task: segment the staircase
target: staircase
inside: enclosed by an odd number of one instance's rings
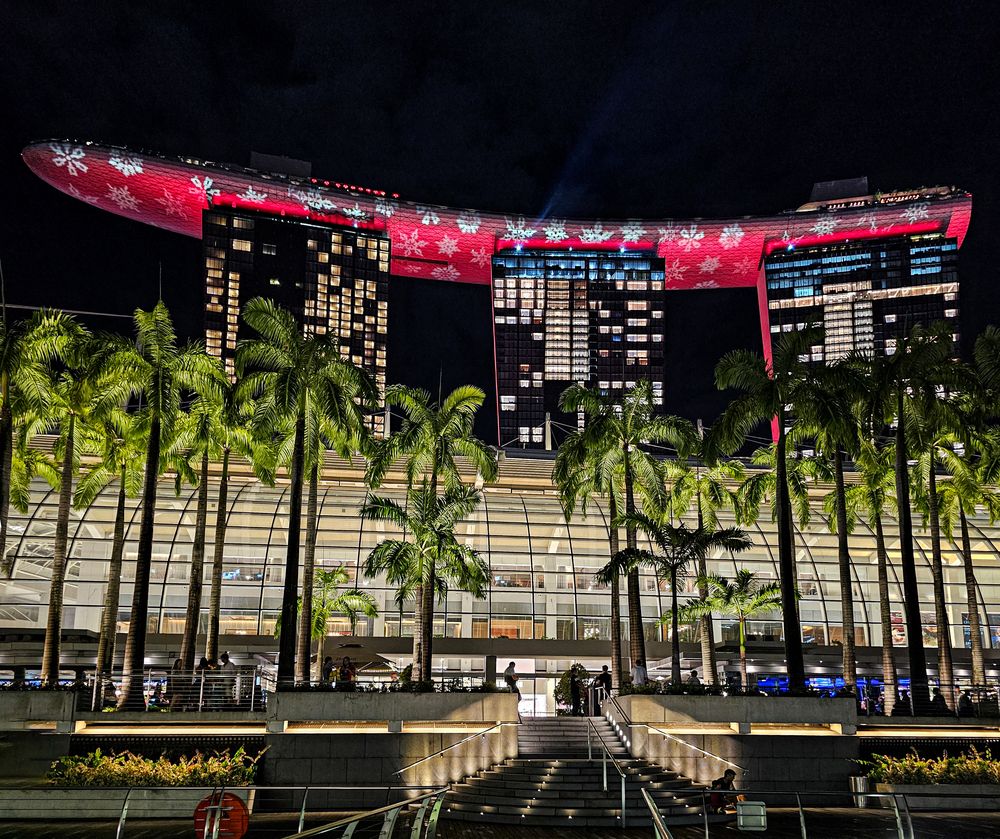
[[[601,747],[592,733],[593,760],[588,761],[587,731],[589,727],[587,718],[559,717],[551,718],[525,718],[518,730],[519,757],[482,771],[451,787],[441,814],[442,818],[532,826],[591,827],[621,827],[621,783],[619,774],[608,760],[608,792],[603,791]],[[609,722],[602,718],[590,718],[599,734],[626,774],[626,826],[650,826],[651,820],[640,791],[647,787],[668,824],[702,823],[702,789],[687,778],[646,761],[633,759]]]

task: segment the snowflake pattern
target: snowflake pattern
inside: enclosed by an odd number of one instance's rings
[[[552,219],[543,227],[543,231],[548,242],[560,242],[568,238],[564,219]]]
[[[409,257],[416,256],[423,256],[422,249],[427,243],[419,239],[419,229],[414,229],[409,235],[401,234],[396,243],[403,256]]]
[[[476,267],[484,268],[490,265],[491,261],[491,255],[487,252],[485,247],[474,249],[470,251],[471,260]]]
[[[612,237],[613,233],[609,230],[604,230],[603,226],[600,222],[596,222],[591,228],[581,228],[580,241],[587,243],[598,243],[606,241]]]
[[[696,283],[691,286],[692,289],[712,289],[721,287],[716,281],[712,280],[704,280]]]
[[[53,153],[52,162],[56,167],[65,167],[69,175],[75,177],[80,173],[88,172],[88,166],[83,161],[86,156],[82,147],[65,144],[52,143],[48,146]]]
[[[518,242],[524,242],[531,238],[536,232],[536,228],[528,227],[524,216],[519,216],[514,219],[505,216],[505,220],[507,231],[506,238]]]
[[[831,235],[840,223],[839,219],[830,214],[818,220],[810,229],[812,232],[820,236]]]
[[[869,212],[861,216],[858,220],[858,224],[862,227],[866,227],[869,231],[874,232],[878,230],[878,215],[874,212]]]
[[[628,242],[639,242],[645,234],[646,231],[638,220],[630,220],[620,228],[620,235],[623,241]]]
[[[708,256],[699,265],[699,273],[714,273],[720,266],[720,260],[718,257]]]
[[[76,186],[70,185],[67,189],[68,194],[75,198],[88,204],[95,205],[99,202],[100,198],[97,196],[84,195]]]
[[[676,240],[678,233],[678,227],[672,222],[668,222],[666,226],[658,228],[658,243],[671,243]]]
[[[665,264],[664,276],[667,283],[675,283],[680,282],[683,278],[683,273],[687,271],[687,266],[681,264],[679,259],[675,259],[671,264]]]
[[[414,263],[408,262],[402,264],[402,268],[405,272],[413,274],[421,272],[423,270],[423,266],[418,263]]]
[[[248,186],[245,192],[239,193],[237,197],[245,201],[252,203],[261,203],[267,198],[267,193],[257,192],[252,186]]]
[[[913,224],[922,219],[927,219],[929,216],[929,210],[930,202],[915,202],[906,207],[902,213],[900,213],[900,217],[906,220],[909,224]]]
[[[397,201],[391,199],[381,198],[377,198],[375,204],[375,213],[389,219],[398,209],[399,205]]]
[[[739,245],[745,234],[739,224],[735,224],[725,226],[720,234],[719,241],[720,246],[726,249],[736,248]]]
[[[421,217],[421,223],[424,225],[438,225],[440,221],[439,215],[433,207],[422,205],[416,205],[415,210]]]
[[[693,249],[697,249],[701,247],[701,241],[705,236],[704,232],[698,230],[696,225],[692,224],[689,228],[684,228],[679,231],[679,237],[678,244],[685,252],[689,252]]]
[[[344,215],[357,221],[364,221],[368,219],[368,212],[360,207],[358,202],[355,202],[354,206],[349,208],[342,208],[342,212]]]
[[[468,210],[459,214],[456,220],[456,224],[462,233],[471,234],[477,233],[481,225],[481,217],[476,211]]]
[[[432,270],[431,274],[435,279],[444,280],[455,280],[459,278],[460,274],[453,266],[449,264],[450,265],[438,266]]]
[[[752,271],[755,267],[755,262],[749,257],[745,257],[733,265],[736,271],[741,274],[746,274]]]
[[[135,212],[138,211],[141,201],[131,194],[128,186],[118,187],[108,184],[109,190],[107,197],[122,210]]]
[[[185,207],[182,199],[170,192],[164,188],[163,191],[163,197],[155,200],[164,207],[164,211],[167,216],[171,216],[175,215],[182,219],[186,217]]]
[[[334,202],[321,193],[315,190],[303,190],[295,189],[290,187],[288,191],[289,197],[293,198],[301,204],[305,210],[324,211],[328,212],[336,209]],[[211,185],[211,179],[206,179],[209,185]],[[192,182],[198,179],[193,177]]]
[[[143,162],[141,158],[121,155],[117,153],[113,153],[108,160],[108,165],[119,171],[124,177],[128,177],[143,173]]]
[[[192,194],[211,203],[212,199],[220,194],[220,190],[213,186],[213,180],[206,175],[203,180],[197,176],[194,176],[190,179],[192,184],[188,191]]]
[[[438,241],[438,252],[446,256],[450,257],[459,250],[457,240],[446,234]]]

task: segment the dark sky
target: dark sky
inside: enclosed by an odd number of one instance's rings
[[[616,217],[765,215],[804,203],[814,181],[865,175],[878,190],[955,183],[974,196],[972,224],[961,258],[963,333],[966,339],[1000,318],[997,298],[1000,132],[1000,15],[995,2],[659,2],[378,2],[63,3],[7,0],[0,7],[0,173],[7,197],[0,241],[8,302],[123,313],[155,303],[161,264],[164,296],[182,333],[197,338],[202,324],[198,243],[81,205],[31,176],[18,157],[26,142],[51,137],[86,139],[247,164],[251,149],[311,160],[315,175],[397,191],[405,198],[518,213]],[[492,391],[492,350],[488,288],[397,280],[390,297],[390,379],[437,388],[439,369],[446,388],[470,380]],[[722,403],[710,380],[714,363],[728,348],[761,346],[753,291],[676,292],[669,297],[669,410],[710,419]]]

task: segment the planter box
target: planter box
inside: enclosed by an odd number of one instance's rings
[[[267,711],[268,728],[273,731],[282,729],[290,722],[329,721],[441,721],[446,720],[490,723],[518,721],[516,695],[505,693],[369,693],[367,692],[331,691],[276,692],[269,697]]]
[[[77,695],[70,691],[53,691],[39,690],[17,691],[0,691],[0,730],[22,730],[39,727],[43,724],[53,725],[58,732],[71,732],[73,727]]]
[[[875,785],[875,792],[905,795],[907,807],[911,810],[963,811],[974,810],[982,810],[995,811],[1000,810],[1000,785],[953,785],[949,784],[907,785],[885,784],[880,783]],[[891,807],[887,799],[880,799],[883,807]]]
[[[80,788],[38,787],[34,788],[0,788],[0,813],[4,820],[119,820],[127,788]],[[192,816],[198,803],[214,791],[209,788],[133,788],[128,796],[127,820],[178,818]],[[243,788],[225,789],[240,798],[252,812],[255,790]]]

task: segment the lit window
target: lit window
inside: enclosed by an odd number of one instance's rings
[[[231,243],[232,249],[237,251],[250,252],[252,249],[252,244],[249,240],[233,239]]]
[[[273,277],[269,279],[269,285],[274,286],[280,286],[281,284],[280,279]]]

